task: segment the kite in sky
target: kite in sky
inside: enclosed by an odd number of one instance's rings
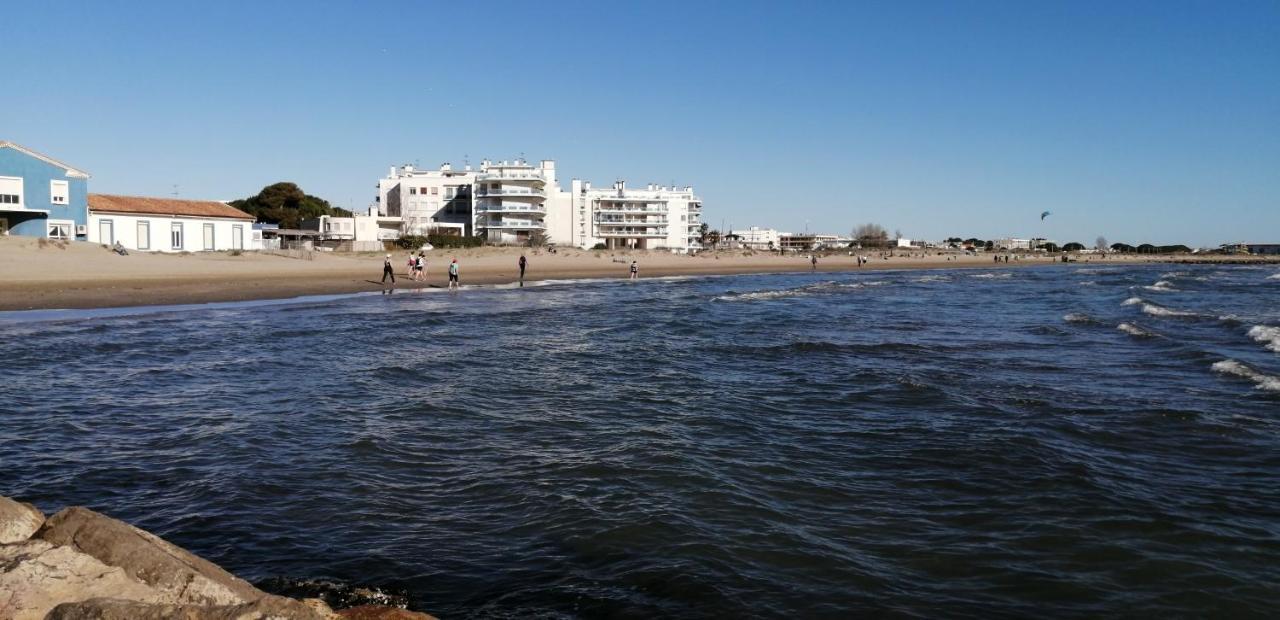
[[[1040,214],[1040,219],[1043,221],[1047,216],[1051,215],[1051,212],[1047,211],[1045,211]]]

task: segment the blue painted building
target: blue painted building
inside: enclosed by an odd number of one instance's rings
[[[87,187],[88,174],[44,155],[10,142],[0,140],[0,235],[17,235],[70,240],[87,239],[88,214]]]

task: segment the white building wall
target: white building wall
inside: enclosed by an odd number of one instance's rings
[[[225,251],[234,249],[251,250],[261,249],[260,237],[255,238],[252,221],[217,218],[176,217],[160,215],[99,213],[90,211],[89,216],[88,241],[96,243],[111,245],[118,241],[125,248],[138,251],[169,252]],[[180,227],[182,246],[176,249],[172,242],[172,232],[175,225]],[[212,225],[212,247],[206,247],[205,238],[206,225]],[[104,238],[105,233],[104,222],[110,222],[111,239]]]

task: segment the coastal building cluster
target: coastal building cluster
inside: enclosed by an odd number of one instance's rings
[[[702,202],[691,186],[668,186],[649,184],[643,187],[629,187],[625,181],[617,181],[607,187],[593,187],[590,182],[572,178],[566,186],[561,185],[554,160],[543,160],[535,165],[521,159],[509,161],[482,161],[477,169],[467,164],[458,170],[447,162],[436,169],[420,169],[412,165],[392,167],[386,177],[378,180],[375,212],[367,217],[399,218],[406,234],[452,234],[481,236],[493,244],[524,244],[536,239],[563,246],[650,249],[686,252],[699,250]]]

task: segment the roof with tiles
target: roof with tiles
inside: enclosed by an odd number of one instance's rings
[[[256,219],[251,215],[222,202],[202,200],[185,200],[181,199],[94,194],[88,194],[89,211],[101,212],[191,217],[206,217],[247,220],[251,221]]]

